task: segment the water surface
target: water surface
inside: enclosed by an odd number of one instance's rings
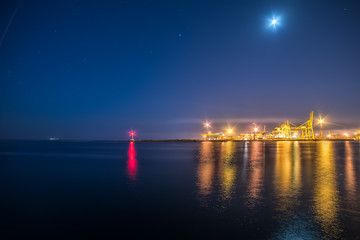
[[[360,169],[360,142],[334,142],[330,141],[316,142],[239,142],[149,143],[33,141],[0,141],[0,185],[1,195],[0,236],[74,237],[78,236],[141,237],[235,237],[265,239],[331,239],[342,238],[355,239],[360,237]]]

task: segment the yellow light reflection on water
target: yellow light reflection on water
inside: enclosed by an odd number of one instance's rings
[[[353,152],[351,144],[348,140],[345,143],[345,185],[347,196],[347,200],[351,203],[355,201],[356,197],[356,181],[354,165],[353,158]]]
[[[197,183],[199,190],[200,195],[204,195],[205,196],[211,194],[212,190],[213,178],[215,168],[214,149],[214,143],[210,142],[202,142],[200,148],[199,164],[197,173],[198,175],[198,183]]]
[[[248,168],[248,175],[249,175],[247,187],[247,198],[246,205],[250,208],[254,208],[261,198],[261,192],[263,188],[264,166],[265,158],[264,143],[255,141],[250,144],[250,156]]]
[[[300,192],[301,188],[301,167],[300,150],[300,146],[298,142],[284,142],[280,141],[282,142],[277,142],[275,162],[274,183],[274,192],[277,199],[277,210],[288,215],[294,213],[296,207],[299,203],[298,196]]]
[[[317,143],[317,157],[315,163],[315,175],[314,198],[314,203],[315,217],[321,226],[324,233],[331,238],[338,238],[341,231],[339,224],[338,215],[338,206],[339,198],[338,193],[336,187],[336,179],[335,170],[333,142],[329,141],[322,141]]]
[[[221,149],[221,154],[219,170],[219,175],[221,182],[221,197],[225,200],[230,200],[234,185],[234,183],[236,176],[236,163],[234,163],[234,155],[236,148],[236,143],[232,142],[226,142],[222,144]]]

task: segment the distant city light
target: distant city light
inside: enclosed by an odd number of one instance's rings
[[[224,132],[219,133],[216,129],[212,129],[209,121],[204,122],[205,131],[201,134],[207,136],[205,140],[222,140],[226,141],[233,140],[254,140],[277,139],[286,139],[305,140],[312,139],[321,140],[340,139],[342,135],[343,140],[353,138],[358,140],[360,131],[356,133],[356,129],[349,130],[344,130],[339,133],[335,133],[331,134],[331,132],[327,130],[327,134],[323,134],[323,126],[329,124],[327,117],[321,117],[321,115],[316,119],[313,118],[314,113],[312,110],[308,119],[303,123],[299,125],[296,125],[286,120],[280,127],[275,127],[275,130],[266,132],[264,127],[264,131],[260,126],[259,128],[255,122],[253,122],[247,133],[245,132],[236,133],[235,130],[236,126],[228,125]],[[320,131],[315,134],[313,127],[314,122],[320,125]]]
[[[209,128],[211,127],[211,123],[207,121],[204,123],[204,127],[208,129]]]

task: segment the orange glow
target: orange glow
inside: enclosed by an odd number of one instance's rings
[[[200,156],[198,170],[198,180],[197,184],[199,188],[199,193],[200,195],[205,196],[211,194],[212,190],[213,181],[213,177],[215,169],[214,144],[210,142],[204,142],[201,144],[200,151]]]

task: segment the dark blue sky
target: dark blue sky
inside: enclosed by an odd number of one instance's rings
[[[360,4],[352,1],[149,1],[0,1],[0,33],[2,38],[0,49],[0,138],[11,138],[42,139],[52,137],[67,139],[126,139],[128,130],[134,128],[140,138],[198,138],[204,119],[212,120],[219,128],[231,124],[236,125],[238,131],[245,131],[254,122],[276,124],[287,118],[300,122],[305,121],[311,110],[328,115],[336,128],[360,128]],[[269,28],[269,20],[273,15],[281,19],[276,29]]]

